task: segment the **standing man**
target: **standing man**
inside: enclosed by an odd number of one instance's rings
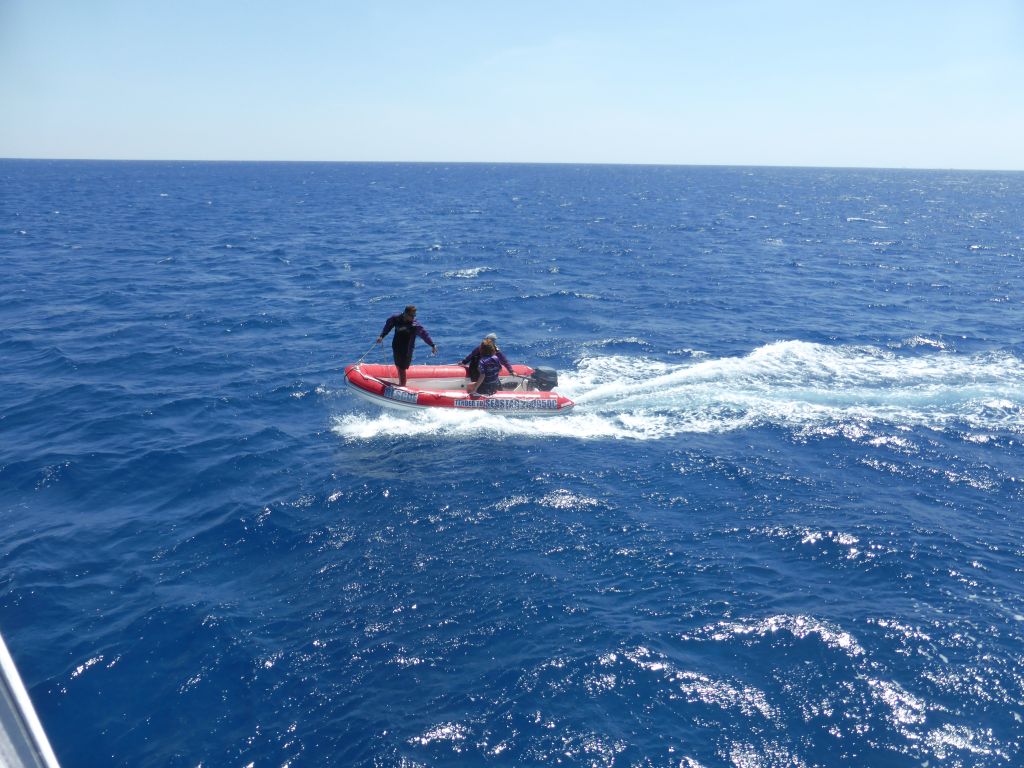
[[[384,337],[394,328],[394,335],[392,343],[394,362],[399,372],[399,386],[406,386],[407,370],[411,365],[416,337],[420,337],[431,346],[433,355],[437,355],[437,347],[433,342],[428,332],[415,318],[417,310],[413,304],[405,307],[404,312],[389,317],[375,343],[381,344]]]

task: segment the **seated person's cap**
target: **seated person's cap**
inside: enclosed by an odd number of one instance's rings
[[[490,333],[485,336],[485,340],[495,340],[498,338],[496,333]]]

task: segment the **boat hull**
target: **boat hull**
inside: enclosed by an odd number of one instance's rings
[[[345,375],[347,385],[357,395],[380,406],[404,411],[433,409],[498,413],[503,415],[548,416],[567,413],[574,405],[572,400],[553,391],[541,391],[529,387],[529,376],[534,370],[526,366],[512,366],[516,376],[501,376],[503,389],[490,396],[473,395],[466,392],[468,381],[465,368],[459,365],[413,366],[407,370],[407,386],[398,386],[398,371],[394,366],[378,364],[356,364],[346,368]]]

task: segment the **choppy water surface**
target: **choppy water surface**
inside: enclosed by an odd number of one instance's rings
[[[1024,760],[1024,449],[1024,174],[789,169],[347,164],[175,164],[0,161],[0,623],[63,765],[644,766],[1017,766]],[[563,418],[384,412],[346,392],[339,370],[368,351],[386,316],[412,301],[449,362],[494,330],[511,361],[556,367],[577,409]]]

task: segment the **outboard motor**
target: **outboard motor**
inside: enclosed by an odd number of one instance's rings
[[[553,368],[539,367],[534,369],[529,379],[535,387],[542,391],[551,391],[558,383],[557,371]]]

